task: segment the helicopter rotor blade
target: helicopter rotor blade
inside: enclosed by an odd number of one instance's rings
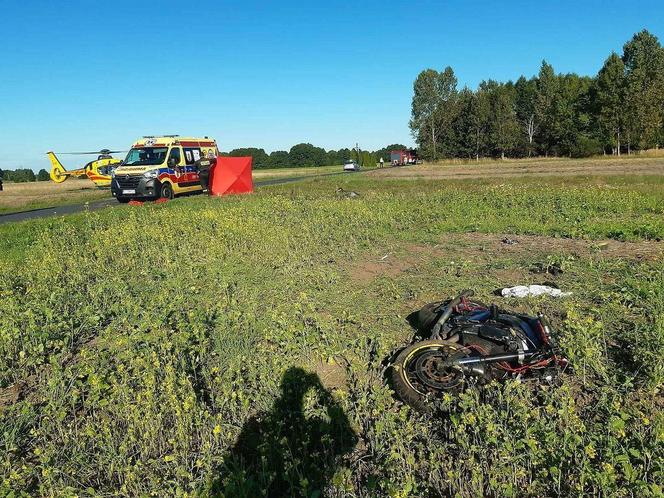
[[[125,150],[117,150],[113,151],[106,149],[104,149],[100,151],[100,153],[107,154],[125,153],[129,151]]]
[[[96,151],[74,152],[56,152],[56,154],[63,155],[93,155],[108,154],[123,153],[128,151],[118,150],[113,151],[106,149],[102,149],[104,150]]]

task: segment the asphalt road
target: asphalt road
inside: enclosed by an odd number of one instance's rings
[[[113,198],[109,198],[96,201],[92,201],[84,204],[66,205],[55,207],[37,209],[0,215],[0,224],[30,220],[56,216],[60,216],[87,211],[94,211],[121,205]],[[262,187],[266,186],[290,183],[312,178],[341,175],[345,172],[336,172],[318,175],[278,178],[254,182],[254,187]]]

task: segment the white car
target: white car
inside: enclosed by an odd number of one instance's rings
[[[349,172],[355,172],[360,171],[360,167],[356,162],[352,160],[349,160],[344,163],[343,170]]]

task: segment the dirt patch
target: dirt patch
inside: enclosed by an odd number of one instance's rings
[[[349,272],[354,281],[360,284],[366,284],[381,276],[396,277],[405,272],[416,271],[418,266],[436,258],[459,259],[467,260],[472,259],[488,260],[513,256],[521,257],[534,254],[549,255],[554,254],[585,258],[623,259],[636,262],[657,260],[664,258],[664,242],[649,241],[631,242],[621,242],[613,240],[592,241],[528,235],[467,233],[468,234],[447,234],[442,242],[433,246],[414,244],[405,245],[400,251],[355,263],[350,267]],[[522,276],[523,271],[511,269],[496,269],[494,273],[500,274],[504,281],[511,281]]]
[[[16,383],[0,390],[0,410],[7,406],[11,405],[15,403],[19,400],[22,389],[21,383]]]
[[[324,387],[328,389],[336,389],[345,388],[347,385],[347,379],[345,369],[335,361],[328,362],[318,361],[314,369]]]
[[[499,177],[500,178],[536,176],[621,175],[664,175],[664,158],[629,158],[625,159],[595,159],[581,160],[547,159],[509,161],[503,162],[435,164],[428,164],[371,171],[366,174],[375,177],[396,178],[441,179],[462,179]]]
[[[351,271],[353,279],[359,283],[367,283],[379,276],[384,276],[395,277],[408,270],[416,267],[418,262],[424,261],[420,255],[423,252],[424,246],[412,246],[406,248],[406,255],[396,256],[391,254],[387,254],[377,260],[364,261],[361,265],[354,266]]]
[[[19,381],[9,386],[0,389],[0,414],[7,407],[14,404],[20,400],[25,398],[29,392],[31,392],[36,382],[36,375],[32,375],[27,378]]]
[[[619,258],[634,261],[646,261],[658,259],[664,257],[664,242],[650,241],[628,242],[622,242],[610,239],[597,241],[528,235],[500,234],[487,234],[474,233],[454,235],[450,237],[454,244],[464,244],[464,249],[478,251],[484,254],[498,254],[502,255],[513,253],[518,254],[535,253],[564,253],[580,257],[600,256],[607,258]],[[509,240],[515,242],[511,244],[502,241]]]

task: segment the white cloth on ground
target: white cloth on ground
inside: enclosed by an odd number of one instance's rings
[[[521,297],[534,296],[547,295],[555,297],[563,297],[571,295],[571,292],[564,292],[559,289],[553,287],[542,285],[521,285],[502,289],[500,294],[504,297]]]

